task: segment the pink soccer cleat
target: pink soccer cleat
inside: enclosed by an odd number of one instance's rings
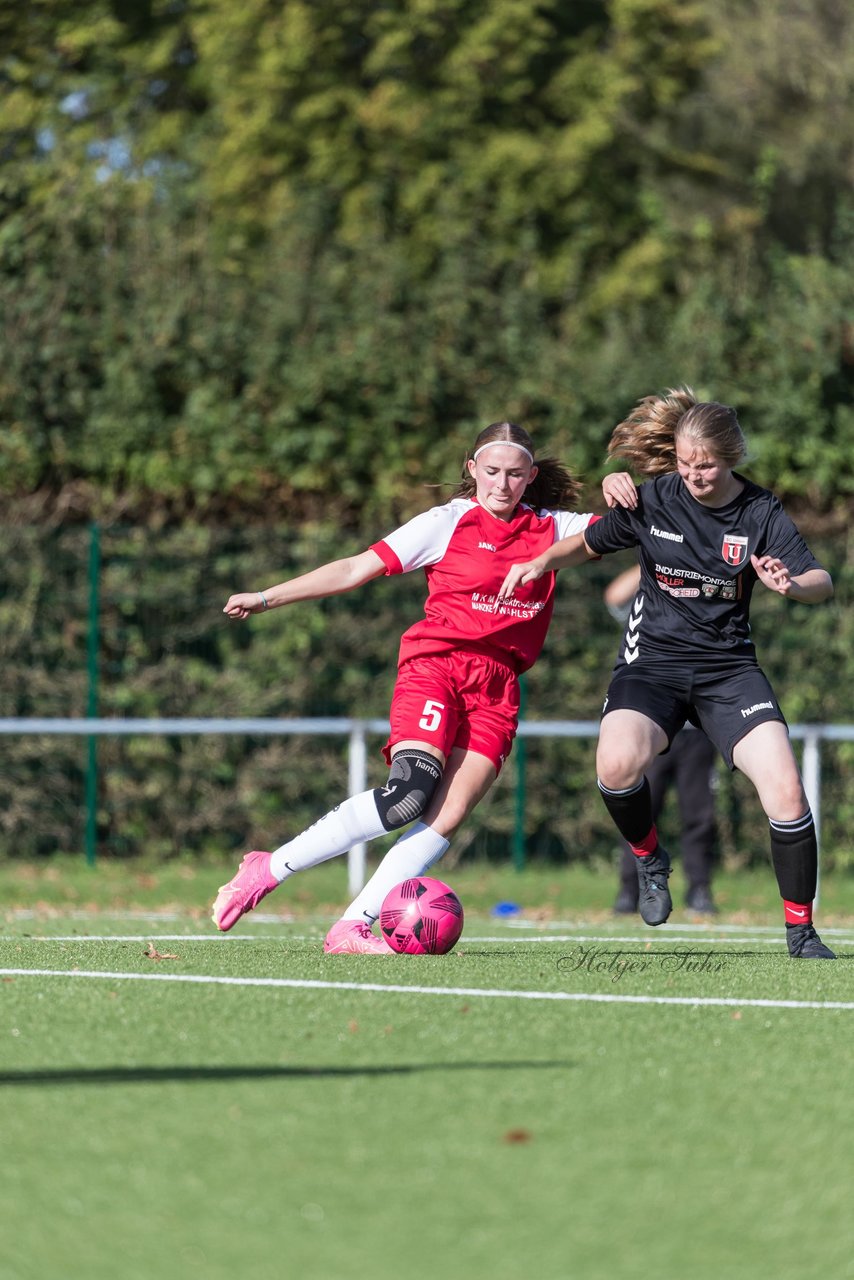
[[[327,935],[324,944],[324,951],[328,954],[394,954],[391,947],[381,938],[373,934],[369,926],[362,921],[351,919],[342,919],[332,926]]]
[[[246,913],[256,907],[261,900],[280,883],[270,873],[271,854],[263,851],[251,851],[244,856],[234,877],[220,888],[212,909],[212,920],[220,931],[228,931]]]

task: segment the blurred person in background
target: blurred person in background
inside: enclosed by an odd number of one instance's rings
[[[479,433],[450,500],[420,514],[361,553],[332,562],[278,585],[231,595],[223,610],[233,620],[352,590],[380,576],[422,569],[428,581],[424,617],[405,632],[400,643],[398,674],[390,711],[391,732],[383,752],[390,771],[385,785],[348,798],[273,852],[253,850],[245,855],[235,876],[219,890],[211,912],[214,923],[225,932],[289,876],[344,853],[357,844],[407,828],[388,852],[371,878],[326,936],[326,953],[391,953],[391,947],[371,929],[391,888],[428,870],[446,851],[453,833],[490,789],[509,754],[519,721],[519,677],[540,655],[553,610],[555,575],[547,572],[521,607],[499,601],[496,594],[513,560],[541,552],[558,540],[587,527],[594,516],[573,512],[581,487],[561,461],[537,457],[530,434],[512,422],[498,422]],[[616,501],[620,477],[612,475],[602,484],[609,505]]]
[[[833,584],[774,495],[733,469],[746,457],[745,440],[734,408],[714,402],[699,402],[689,387],[644,397],[612,434],[608,454],[627,459],[638,474],[649,477],[635,492],[632,481],[619,479],[607,502],[617,502],[602,520],[544,551],[532,561],[512,566],[498,597],[521,608],[540,575],[605,554],[636,547],[641,570],[641,589],[630,614],[603,708],[596,759],[599,790],[615,825],[635,855],[641,917],[653,927],[665,923],[671,911],[670,857],[658,838],[646,772],[688,720],[705,730],[731,769],[740,769],[753,784],[768,820],[771,856],[783,905],[788,953],[794,958],[836,959],[815,930],[812,917],[818,870],[816,830],[784,719],[773,688],[758,663],[749,624],[750,599],[757,583],[789,600],[815,605],[833,596]]]
[[[653,817],[657,821],[668,793],[673,788],[676,794],[680,818],[680,849],[684,876],[687,882],[685,904],[689,910],[701,915],[715,914],[716,908],[710,888],[717,847],[715,787],[716,750],[706,734],[688,722],[674,737],[669,750],[657,756],[645,772],[650,788]],[[639,590],[641,575],[640,566],[636,564],[615,577],[606,587],[603,599],[611,615],[625,627]],[[635,859],[627,842],[621,841],[618,891],[613,910],[617,914],[637,913],[639,888]]]

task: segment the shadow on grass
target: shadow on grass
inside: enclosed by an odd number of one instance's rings
[[[576,1065],[565,1060],[541,1061],[520,1061],[502,1062],[444,1063],[375,1066],[327,1067],[260,1065],[208,1067],[198,1066],[71,1068],[43,1070],[0,1072],[0,1086],[23,1085],[62,1086],[72,1084],[92,1085],[210,1081],[285,1079],[325,1079],[406,1075],[430,1071],[495,1071],[543,1069],[565,1069]]]

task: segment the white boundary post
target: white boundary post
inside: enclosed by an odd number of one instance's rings
[[[818,851],[817,879],[814,906],[818,906],[819,898],[821,857],[820,859],[821,797],[821,773],[820,734],[812,729],[804,727],[803,738],[804,742],[802,768],[804,788],[814,821]]]
[[[364,722],[354,722],[349,739],[349,777],[348,784],[350,797],[367,790],[367,767],[366,734]],[[350,848],[348,855],[348,886],[351,897],[355,897],[366,882],[366,843],[362,842]]]

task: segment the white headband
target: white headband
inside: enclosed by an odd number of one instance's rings
[[[476,449],[472,456],[472,460],[476,461],[479,455],[485,450],[494,446],[502,446],[515,448],[522,452],[528,457],[531,464],[534,464],[534,458],[530,451],[524,446],[513,441],[498,440],[494,440],[486,443]]]

